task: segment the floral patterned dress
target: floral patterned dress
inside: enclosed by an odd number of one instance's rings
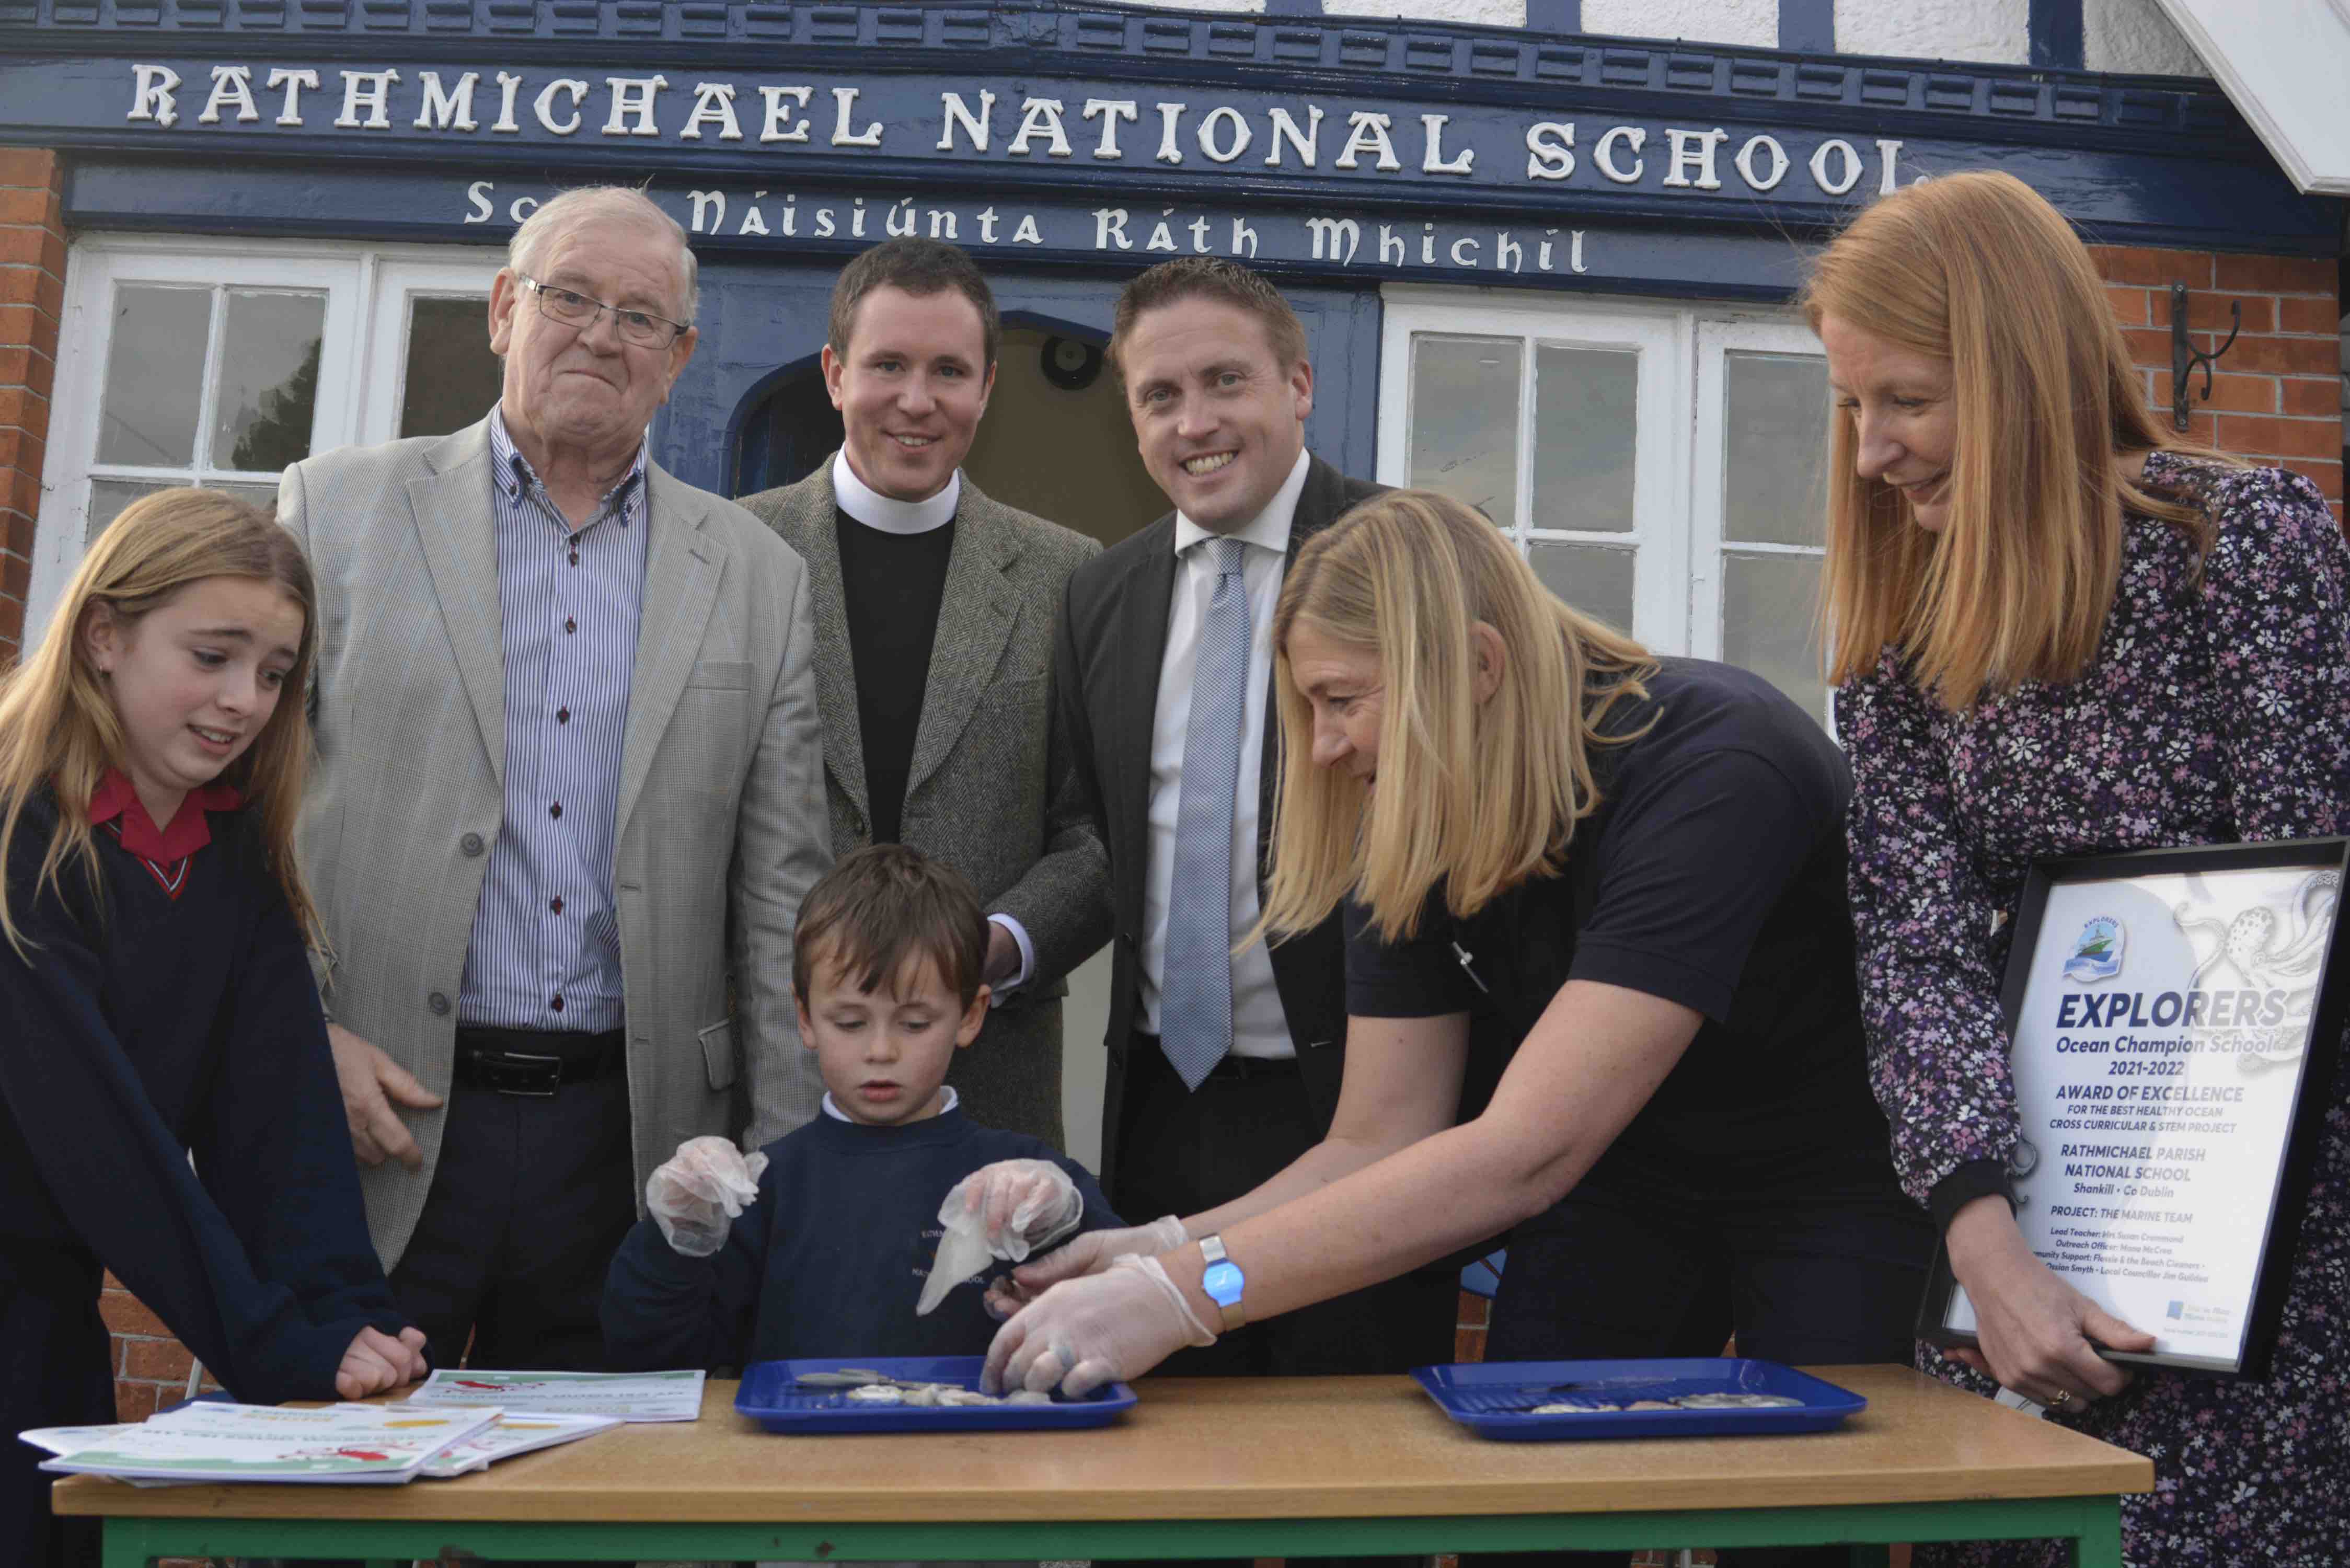
[[[2094,663],[2069,683],[2027,682],[1960,715],[1946,711],[1911,683],[1895,650],[1837,692],[1838,721],[1857,779],[1848,833],[1862,999],[1875,1091],[1893,1127],[1896,1170],[1917,1199],[1964,1163],[2004,1158],[2019,1135],[2000,997],[2012,917],[2031,860],[2041,857],[2350,833],[2350,549],[2315,488],[2300,476],[2155,453],[2144,483],[2206,504],[2218,529],[2199,581],[2184,535],[2162,520],[2130,514],[2118,590]],[[2350,1564],[2350,1071],[2338,1075],[2270,1377],[2236,1382],[2140,1369],[2126,1393],[2068,1414],[2066,1424],[2154,1459],[2157,1490],[2122,1503],[2126,1559],[2137,1568]],[[1921,1548],[1920,1565],[2057,1564],[2057,1544],[2024,1542]],[[1920,1367],[1986,1395],[1993,1384],[1920,1346]]]

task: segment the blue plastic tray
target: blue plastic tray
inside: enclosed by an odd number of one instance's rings
[[[922,1432],[1078,1428],[1106,1426],[1138,1402],[1132,1388],[1120,1381],[1074,1399],[1056,1395],[1052,1405],[911,1407],[896,1405],[860,1405],[845,1399],[845,1388],[801,1386],[798,1376],[856,1366],[907,1380],[953,1384],[977,1389],[984,1357],[972,1355],[950,1357],[846,1357],[780,1360],[752,1364],[743,1373],[734,1407],[772,1432],[795,1434]]]
[[[1418,1368],[1412,1374],[1447,1415],[1481,1436],[1505,1441],[1788,1434],[1827,1431],[1866,1407],[1865,1397],[1780,1364],[1744,1358],[1679,1358],[1455,1364]],[[1667,1399],[1700,1393],[1753,1393],[1783,1396],[1803,1401],[1797,1406],[1750,1408],[1641,1410],[1589,1410],[1536,1416],[1529,1413],[1537,1405],[1586,1399],[1614,1403]]]

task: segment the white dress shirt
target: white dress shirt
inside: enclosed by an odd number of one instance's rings
[[[933,531],[952,520],[959,505],[962,479],[959,468],[937,494],[920,501],[908,502],[886,496],[869,487],[856,474],[844,448],[837,453],[831,469],[837,507],[851,520],[882,533],[908,535]],[[1012,935],[1020,961],[1014,974],[992,987],[990,1007],[1000,1005],[1033,974],[1035,961],[1032,940],[1020,921],[1007,913],[992,913],[987,919]]]
[[[1184,752],[1201,627],[1217,576],[1211,549],[1193,547],[1220,536],[1241,540],[1252,631],[1232,849],[1231,905],[1233,939],[1253,928],[1260,912],[1257,849],[1264,727],[1273,659],[1272,627],[1284,575],[1294,515],[1309,469],[1310,458],[1302,451],[1288,478],[1262,512],[1238,531],[1219,536],[1178,512],[1174,541],[1178,563],[1153,727],[1141,960],[1142,1029],[1159,1033]],[[1233,1055],[1269,1058],[1295,1056],[1267,948],[1258,940],[1232,959]]]

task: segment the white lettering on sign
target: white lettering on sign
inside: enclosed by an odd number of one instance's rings
[[[583,80],[562,78],[550,82],[538,95],[533,107],[539,124],[553,134],[567,137],[577,132],[582,121],[579,106],[588,90],[588,84]],[[567,119],[558,121],[555,117],[553,104],[558,93],[569,95],[571,109]]]
[[[1007,150],[1014,155],[1027,155],[1033,141],[1041,136],[1046,140],[1048,156],[1066,159],[1073,154],[1062,119],[1063,104],[1059,99],[1031,98],[1023,102],[1023,120]]]
[[[1842,195],[1852,190],[1861,178],[1862,165],[1859,156],[1850,143],[1840,139],[1833,139],[1823,143],[1813,154],[1808,165],[1814,179],[1820,188],[1832,195]],[[1832,176],[1827,170],[1832,153],[1839,162],[1839,172]]]
[[[1671,168],[1663,182],[1667,187],[1692,187],[1711,192],[1722,188],[1715,168],[1716,150],[1727,140],[1728,132],[1721,128],[1702,131],[1679,129],[1668,129]]]
[[[1118,161],[1123,158],[1116,138],[1118,121],[1138,122],[1139,108],[1136,100],[1114,100],[1091,99],[1084,105],[1083,117],[1088,119],[1099,118],[1103,120],[1100,140],[1092,156],[1097,161]]]
[[[127,117],[130,121],[151,121],[168,129],[177,121],[175,92],[182,79],[176,71],[162,66],[140,64],[133,67],[136,74],[133,106]]]
[[[831,95],[823,143],[834,157],[937,155],[953,161],[1051,160],[1243,174],[1255,169],[1305,172],[1324,181],[1409,173],[1424,181],[1609,192],[1637,185],[1648,193],[1772,194],[1797,202],[1887,192],[1913,179],[1901,171],[1902,140],[1876,138],[1873,157],[1854,139],[1697,127],[1513,116],[1494,108],[1404,109],[1270,98],[1235,88],[1211,102],[1032,93],[1025,84],[973,85],[939,92],[936,109],[906,105],[897,84],[870,109],[879,77],[860,84],[759,81],[743,76],[672,84],[661,74],[575,77],[541,70],[338,67],[342,89],[330,121],[317,113],[323,67],[183,61],[130,63],[125,120],[160,134],[267,139],[283,131],[451,138],[494,136],[572,140],[593,123],[601,137],[697,147],[752,141],[745,120],[756,92],[759,147],[777,151],[816,143],[817,95]],[[1482,234],[1461,253],[1477,270],[1507,270],[1498,243]],[[182,119],[179,99],[189,79],[207,83],[200,112]],[[841,206],[829,220],[859,238],[858,214]],[[1170,226],[1180,248],[1190,220]],[[485,90],[495,81],[494,119]]]
[[[213,83],[211,94],[199,118],[199,123],[218,124],[223,108],[234,107],[239,122],[258,120],[259,113],[251,93],[250,68],[242,65],[215,66],[212,72]]]
[[[680,134],[681,139],[700,140],[705,124],[717,126],[721,141],[740,141],[743,136],[734,108],[736,90],[733,83],[703,81],[696,84],[694,107]]]
[[[473,110],[473,94],[479,74],[472,71],[462,73],[453,89],[444,89],[438,71],[420,72],[422,93],[421,104],[413,123],[415,130],[429,130],[474,131],[478,124]]]
[[[1302,130],[1285,109],[1276,106],[1271,109],[1272,145],[1264,162],[1269,167],[1281,167],[1284,143],[1295,150],[1304,166],[1310,169],[1315,166],[1318,154],[1318,136],[1325,111],[1317,105],[1308,104],[1308,123]]]
[[[1529,126],[1525,135],[1525,145],[1529,154],[1525,174],[1529,180],[1561,181],[1572,175],[1576,165],[1573,151],[1575,130],[1574,122],[1544,121]]]
[[[304,88],[316,89],[321,84],[317,71],[308,68],[292,69],[278,67],[272,70],[265,83],[270,89],[284,88],[281,110],[275,122],[279,126],[298,127],[303,123],[299,103],[299,94]]]
[[[983,90],[979,94],[980,109],[976,117],[972,114],[960,93],[947,92],[941,95],[944,120],[941,138],[935,147],[938,151],[952,151],[954,144],[954,133],[958,124],[963,129],[972,151],[982,153],[987,152],[992,132],[992,113],[996,96],[992,91]]]
[[[338,129],[390,130],[388,103],[390,88],[400,78],[400,72],[390,69],[370,72],[345,70],[340,73],[345,86],[343,111],[334,123]]]
[[[1638,182],[1644,171],[1645,159],[1636,156],[1629,170],[1622,168],[1617,159],[1614,147],[1620,141],[1637,154],[1640,152],[1647,140],[1647,130],[1632,126],[1617,126],[1610,129],[1599,140],[1594,148],[1594,161],[1605,176],[1615,182],[1626,184]]]
[[[764,83],[760,88],[765,109],[764,126],[760,140],[764,143],[785,142],[806,142],[810,126],[804,120],[795,127],[790,125],[790,116],[794,107],[805,109],[812,95],[813,88],[804,85],[783,86]]]

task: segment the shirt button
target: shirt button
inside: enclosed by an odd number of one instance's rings
[[[460,846],[463,853],[469,857],[479,857],[484,850],[484,841],[479,834],[468,833],[462,836]]]
[[[450,1002],[445,993],[435,992],[431,993],[428,999],[428,1008],[434,1015],[446,1015],[450,1011]]]
[[[567,707],[559,708],[556,716],[559,724],[567,724],[569,715]]]
[[[563,814],[563,809],[560,802],[556,802],[550,807],[550,815],[552,818],[559,819]]]
[[[550,900],[550,911],[556,915],[560,915],[564,909],[565,904],[563,898],[558,896]]]
[[[559,1013],[564,1010],[565,1003],[564,999],[559,993],[552,997],[549,1005],[553,1012]]]
[[[567,634],[576,634],[577,628],[577,622],[575,618],[567,618],[564,625],[564,628]]]

